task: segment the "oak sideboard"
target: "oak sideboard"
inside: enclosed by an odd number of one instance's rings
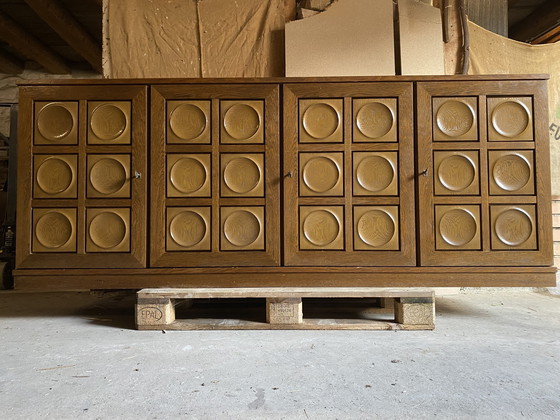
[[[553,263],[546,75],[365,77],[349,78],[58,80],[25,82],[20,89],[15,288],[104,289],[159,287],[362,286],[374,287],[445,286],[552,286],[556,283]]]

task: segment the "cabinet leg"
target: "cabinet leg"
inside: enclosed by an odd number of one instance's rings
[[[299,324],[303,323],[302,298],[266,298],[266,318],[268,323],[273,324]]]

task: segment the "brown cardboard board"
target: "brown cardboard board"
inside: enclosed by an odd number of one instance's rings
[[[257,0],[230,1],[212,0],[197,1],[133,0],[125,1],[109,0],[107,6],[108,22],[105,37],[108,41],[104,73],[106,77],[121,78],[162,77],[248,77],[283,76],[283,52],[284,0],[261,1]]]
[[[356,76],[379,75],[395,75],[394,55],[393,6],[392,0],[339,0],[321,13],[303,20],[286,23],[286,76]]]
[[[405,75],[445,75],[444,62],[444,50],[442,36],[442,28],[441,13],[439,9],[423,3],[417,0],[398,0],[401,73]]]

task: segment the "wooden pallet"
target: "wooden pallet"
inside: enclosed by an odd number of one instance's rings
[[[144,289],[137,292],[136,323],[138,330],[194,330],[207,329],[211,330],[252,329],[308,329],[317,330],[340,329],[395,330],[430,330],[434,328],[435,312],[434,292],[428,289],[386,289],[358,287],[354,288],[327,287],[329,288],[208,288]],[[227,307],[219,299],[241,301],[241,314]],[[186,316],[177,320],[180,310],[182,305]],[[306,317],[303,316],[303,303],[306,303]],[[318,303],[321,311],[316,311],[313,305]],[[218,306],[221,311],[213,312]],[[334,305],[335,300],[340,306]],[[264,302],[266,309],[262,307]]]

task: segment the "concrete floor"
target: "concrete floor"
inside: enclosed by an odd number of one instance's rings
[[[179,416],[202,419],[322,419],[407,418],[560,418],[560,296],[528,292],[469,293],[437,298],[436,331],[244,331],[150,332],[133,330],[133,296],[113,295],[98,296],[87,293],[29,293],[1,291],[0,299],[0,418],[5,419],[130,419],[165,419]]]

